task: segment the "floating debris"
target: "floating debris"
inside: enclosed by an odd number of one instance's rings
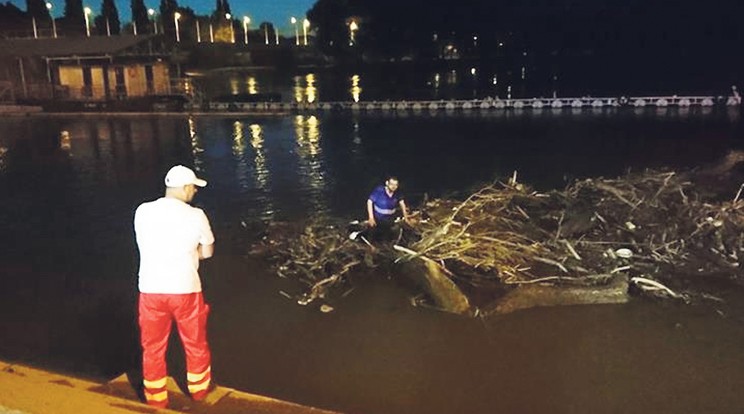
[[[724,272],[739,277],[739,255],[744,249],[744,200],[740,200],[741,180],[732,186],[730,170],[744,159],[744,155],[735,153],[713,168],[683,172],[647,170],[612,179],[599,177],[575,181],[564,190],[541,193],[518,181],[515,172],[505,183],[497,182],[480,188],[464,200],[442,198],[425,201],[413,215],[415,236],[399,242],[395,249],[370,242],[361,221],[343,222],[318,218],[311,220],[298,232],[268,232],[263,241],[275,262],[278,274],[294,277],[307,285],[306,293],[296,299],[302,306],[328,295],[331,288],[346,284],[351,270],[361,266],[375,267],[384,262],[395,263],[424,260],[460,287],[477,296],[498,286],[502,292],[524,285],[582,288],[612,286],[613,301],[616,297],[618,275],[653,296],[690,297],[691,292],[681,293],[675,285],[675,275],[716,275]],[[710,186],[712,180],[721,186]]]

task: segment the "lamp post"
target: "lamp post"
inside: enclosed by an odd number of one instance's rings
[[[154,16],[155,14],[155,10],[151,8],[148,9],[148,14],[152,20],[153,24],[153,28],[154,34],[158,34],[158,31],[157,20]]]
[[[235,43],[235,36],[233,22],[231,19],[231,17],[232,17],[230,13],[226,13],[225,16],[225,18],[229,21],[231,37],[231,42],[234,43]]]
[[[310,26],[310,22],[306,17],[303,21],[303,42],[304,46],[307,46],[308,45],[307,38],[307,33],[308,29]]]
[[[175,12],[174,15],[175,32],[176,36],[176,41],[180,43],[180,39],[179,20],[181,16],[181,14],[179,12]]]
[[[250,23],[250,19],[248,16],[244,16],[243,19],[244,39],[244,44],[248,45],[248,26]]]
[[[53,6],[51,2],[46,2],[46,7],[49,11],[52,24],[53,32],[53,37],[55,38],[59,37],[57,35],[56,24],[54,16],[52,14],[52,10]]]
[[[295,31],[295,42],[298,47],[299,45],[299,31],[297,23],[297,19],[295,17],[291,17],[290,22],[294,25]]]
[[[90,24],[89,15],[93,13],[90,7],[85,7],[84,9],[84,13],[86,28],[86,33],[89,38],[90,36]]]

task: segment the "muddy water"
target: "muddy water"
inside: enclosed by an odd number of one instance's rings
[[[0,223],[6,243],[0,254],[0,313],[0,357],[99,379],[136,369],[138,359],[134,315],[136,256],[130,220],[137,203],[160,195],[162,174],[174,163],[194,164],[211,183],[196,199],[212,219],[218,239],[217,256],[204,264],[205,292],[213,307],[210,331],[217,380],[226,386],[346,412],[363,413],[541,412],[572,413],[616,412],[737,413],[743,402],[744,292],[722,278],[707,285],[711,294],[724,300],[693,306],[636,299],[625,305],[535,309],[490,319],[467,319],[409,305],[413,292],[400,272],[370,268],[353,275],[353,292],[332,303],[336,311],[324,315],[315,306],[301,307],[278,292],[296,293],[300,287],[271,273],[264,262],[244,255],[265,221],[297,222],[312,214],[358,219],[368,191],[389,171],[398,175],[413,206],[425,196],[459,195],[475,185],[518,171],[522,181],[544,189],[562,187],[568,179],[599,175],[614,176],[628,169],[669,166],[679,168],[709,163],[741,144],[742,127],[737,113],[722,112],[681,114],[674,111],[532,115],[528,113],[489,117],[419,118],[284,117],[280,118],[19,118],[0,121]],[[183,369],[177,346],[169,356],[174,374]],[[69,140],[59,138],[61,131],[69,131]]]

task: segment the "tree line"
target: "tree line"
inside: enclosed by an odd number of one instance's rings
[[[359,53],[392,57],[441,55],[443,47],[454,46],[467,55],[483,58],[506,53],[575,56],[590,54],[617,59],[679,57],[741,59],[738,49],[744,34],[741,18],[744,14],[744,0],[712,0],[708,2],[694,2],[686,0],[462,0],[447,2],[435,2],[420,0],[318,0],[307,15],[316,29],[318,45],[329,54]],[[352,21],[357,26],[353,38],[350,42]]]
[[[174,37],[175,29],[174,14],[179,13],[183,28],[179,31],[183,41],[195,40],[194,22],[211,23],[216,21],[214,36],[216,41],[227,41],[236,35],[229,30],[231,20],[235,20],[232,16],[228,19],[231,13],[230,0],[216,0],[214,10],[208,15],[198,15],[192,8],[180,6],[176,0],[161,0],[157,10],[148,9],[143,0],[130,0],[132,21],[126,23],[121,21],[115,0],[102,0],[101,10],[91,11],[92,17],[90,22],[92,34],[105,35],[115,35],[125,32],[131,33],[135,31],[139,34],[166,33]],[[28,21],[32,18],[39,24],[51,21],[51,13],[46,0],[26,0],[26,12],[22,11],[11,3],[0,4],[0,25],[7,31],[29,31]],[[58,27],[67,35],[72,34],[86,34],[85,11],[83,0],[65,0],[63,18],[56,19]],[[261,32],[274,37],[274,26],[268,22],[263,22],[257,27]],[[240,31],[243,27],[238,23],[235,30]]]

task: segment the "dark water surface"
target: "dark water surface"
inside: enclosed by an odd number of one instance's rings
[[[743,129],[739,111],[630,111],[515,113],[485,116],[413,117],[288,116],[284,117],[69,117],[0,118],[0,224],[4,242],[0,254],[0,358],[104,380],[139,366],[135,314],[137,257],[131,222],[137,204],[161,195],[163,173],[175,163],[193,164],[210,183],[195,199],[209,214],[218,240],[216,256],[202,265],[206,296],[213,306],[209,329],[217,381],[229,387],[351,413],[472,413],[515,412],[588,413],[605,412],[732,413],[744,407],[744,292],[732,286],[711,286],[711,292],[727,301],[725,310],[716,313],[716,306],[690,306],[637,299],[626,305],[535,309],[486,320],[463,318],[409,305],[410,290],[394,274],[370,270],[353,275],[355,289],[328,314],[295,304],[278,292],[296,293],[300,286],[272,274],[263,262],[244,255],[263,221],[299,222],[314,214],[346,218],[362,218],[367,194],[388,172],[398,175],[413,207],[425,196],[460,196],[473,187],[518,172],[520,180],[542,190],[565,187],[567,180],[600,175],[614,177],[629,169],[691,167],[714,162],[731,149],[742,147]],[[177,347],[169,356],[175,376],[183,366]],[[69,131],[69,140],[60,139],[61,131]]]
[[[569,61],[557,62],[534,61],[532,56],[520,59],[491,62],[470,61],[367,63],[355,67],[299,68],[280,70],[273,68],[250,67],[219,70],[193,78],[197,89],[208,99],[237,94],[279,93],[283,101],[300,102],[467,99],[491,97],[512,98],[597,96],[602,97],[675,95],[698,95],[729,96],[733,85],[741,85],[743,79],[740,72],[727,66],[713,67],[708,63],[697,69],[690,67],[667,67],[663,72],[646,66],[636,66],[631,69],[600,64],[594,59],[573,58]]]

